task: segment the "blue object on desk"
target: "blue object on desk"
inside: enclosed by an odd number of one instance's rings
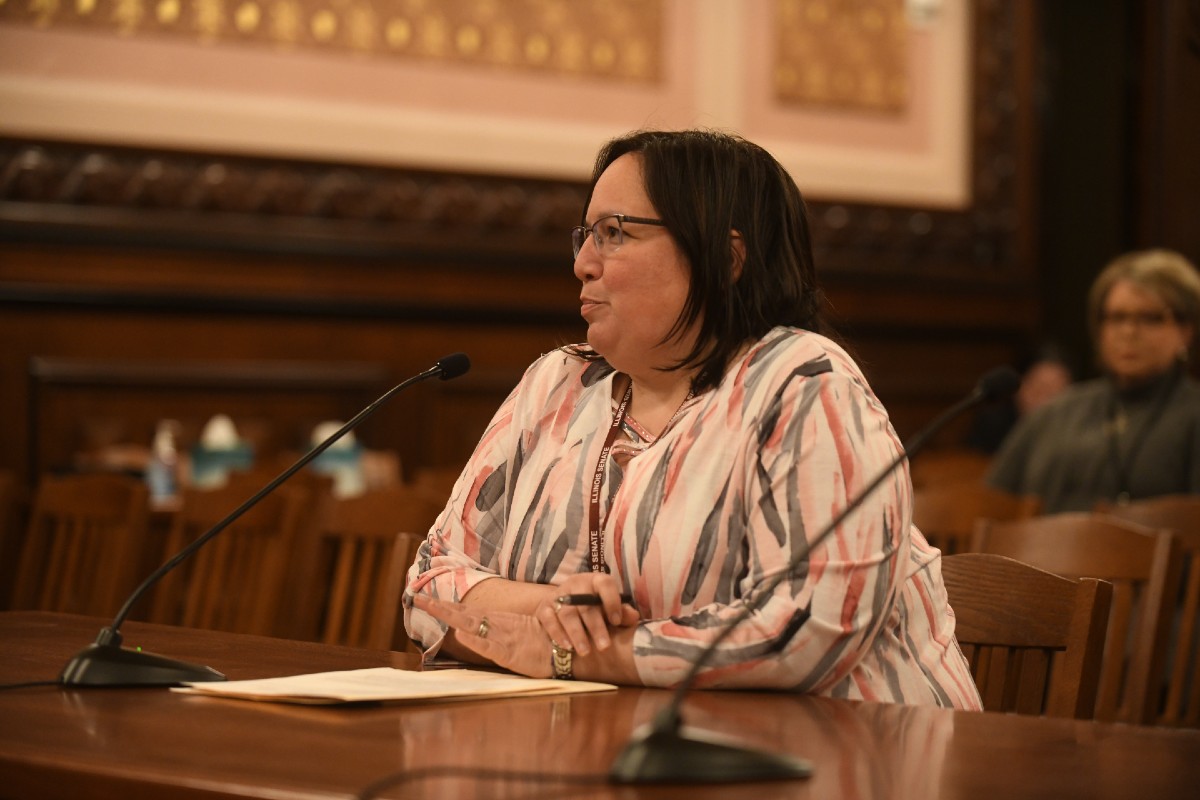
[[[191,451],[192,464],[191,475],[191,484],[200,488],[212,488],[220,486],[226,482],[229,472],[233,470],[247,470],[253,466],[254,458],[254,451],[248,444],[240,443],[231,448],[210,449],[200,445],[194,446]]]
[[[340,442],[319,455],[311,462],[310,467],[313,471],[330,476],[334,482],[333,492],[340,497],[348,497],[362,494],[365,488],[362,460],[363,449],[360,443],[356,442],[344,445]]]

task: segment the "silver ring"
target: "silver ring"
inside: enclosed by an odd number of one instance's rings
[[[482,639],[486,639],[490,628],[490,624],[488,619],[485,615],[481,622],[476,633],[477,637]]]

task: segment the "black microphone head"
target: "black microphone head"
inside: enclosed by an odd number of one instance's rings
[[[440,380],[446,380],[456,378],[466,373],[470,368],[470,360],[468,356],[462,352],[458,352],[446,356],[442,358],[436,363],[435,367],[440,370]]]
[[[1001,400],[1013,396],[1020,384],[1020,378],[1018,374],[1013,368],[1005,366],[992,369],[979,380],[975,392],[976,396],[987,401]]]

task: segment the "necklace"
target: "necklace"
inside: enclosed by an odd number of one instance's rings
[[[1108,442],[1109,458],[1117,477],[1117,495],[1116,499],[1119,504],[1127,504],[1131,498],[1130,482],[1133,464],[1139,452],[1161,414],[1178,381],[1173,379],[1166,387],[1160,387],[1151,411],[1137,431],[1123,457],[1120,448],[1120,441],[1129,426],[1129,413],[1117,394],[1112,397],[1106,427]]]
[[[621,427],[625,424],[628,408],[632,398],[632,379],[629,384],[615,412],[598,459],[591,487],[589,501],[589,554],[592,572],[609,572],[607,566],[604,562],[603,545],[603,526],[607,519],[601,520],[599,498],[604,479],[608,459]],[[659,434],[660,438],[668,430],[682,411],[684,406],[696,395],[693,387]]]

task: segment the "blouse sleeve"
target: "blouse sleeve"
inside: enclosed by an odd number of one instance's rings
[[[508,475],[516,449],[513,439],[520,435],[514,422],[514,410],[524,379],[495,413],[454,487],[448,502],[419,548],[416,559],[408,571],[404,602],[405,624],[410,637],[430,655],[436,652],[446,633],[446,627],[431,616],[414,608],[411,600],[417,592],[445,600],[458,601],[480,582],[499,575],[498,555],[505,527]]]
[[[752,437],[739,457],[745,460],[742,502],[727,503],[720,535],[745,544],[743,573],[737,582],[737,596],[699,608],[687,616],[644,622],[635,636],[635,657],[642,680],[649,685],[671,685],[681,680],[692,660],[799,551],[808,547],[840,510],[857,495],[902,451],[880,402],[856,379],[830,371],[828,361],[805,366],[814,374],[796,374],[760,409]],[[872,647],[874,639],[893,613],[908,557],[912,489],[903,464],[840,525],[834,534],[800,561],[800,565],[721,645],[696,683],[711,687],[774,687],[816,692],[830,689],[849,674]]]

